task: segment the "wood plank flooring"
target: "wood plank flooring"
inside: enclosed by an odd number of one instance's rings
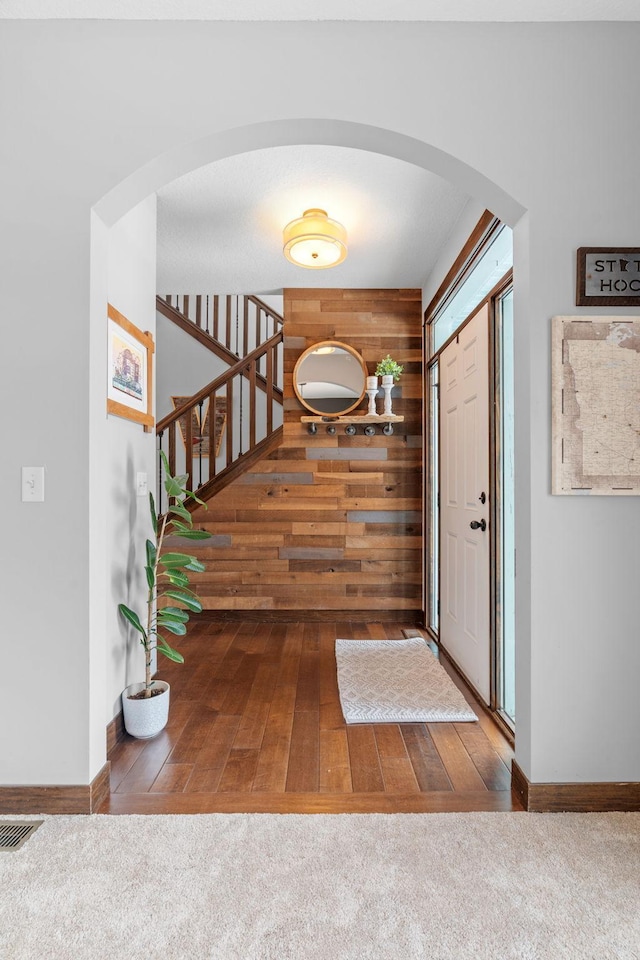
[[[335,666],[335,638],[401,639],[404,624],[383,623],[311,622],[199,621],[182,644],[185,666],[162,662],[160,675],[170,682],[172,700],[168,727],[150,742],[126,737],[111,752],[111,794],[99,810],[106,813],[286,812],[412,812],[522,809],[510,788],[510,764],[513,752],[508,742],[447,663],[443,663],[477,713],[479,723],[440,723],[345,725],[340,707]]]

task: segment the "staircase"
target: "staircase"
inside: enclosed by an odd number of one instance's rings
[[[171,474],[188,474],[192,490],[203,500],[209,499],[258,460],[280,445],[282,434],[282,364],[283,318],[256,296],[169,295],[155,298],[157,310],[227,364],[227,369],[191,397],[174,399],[175,409],[156,424],[158,445],[158,510],[161,514],[167,507],[163,492],[161,450],[167,455]]]

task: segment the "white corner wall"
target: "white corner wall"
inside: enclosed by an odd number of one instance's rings
[[[141,425],[111,415],[107,419],[108,481],[105,506],[107,515],[107,568],[106,707],[105,726],[120,708],[120,694],[126,685],[144,679],[144,655],[136,634],[125,626],[117,612],[117,603],[122,602],[144,612],[147,593],[144,571],[146,538],[153,537],[147,496],[136,496],[136,476],[138,472],[146,473],[149,489],[155,496],[156,464],[155,432],[145,433]],[[108,273],[108,301],[142,330],[150,332],[156,341],[156,199],[154,194],[134,209],[109,230]],[[157,369],[157,343],[153,369]]]
[[[155,489],[155,433],[146,433],[141,425],[106,413],[107,357],[107,306],[109,302],[138,328],[155,336],[156,198],[153,194],[108,229],[94,213],[91,220],[91,293],[89,317],[91,386],[90,393],[89,470],[90,507],[89,512],[89,581],[90,703],[91,731],[89,763],[91,780],[100,770],[106,759],[105,728],[120,708],[120,695],[125,686],[143,678],[144,664],[142,649],[132,630],[127,630],[117,612],[117,604],[122,601],[141,611],[147,594],[143,566],[145,538],[152,536],[147,498],[136,496],[136,473],[146,472],[151,491]]]
[[[89,590],[101,561],[96,559],[102,483],[120,524],[138,521],[137,504],[116,502],[128,483],[126,471],[100,480],[95,469],[100,433],[92,437],[95,383],[105,388],[97,354],[89,338],[90,212],[108,194],[117,201],[103,229],[160,186],[163,180],[217,156],[281,142],[335,141],[432,161],[435,168],[514,226],[516,301],[516,469],[518,586],[518,762],[532,782],[640,780],[640,702],[636,690],[640,667],[635,583],[640,557],[640,511],[635,497],[564,498],[550,496],[550,316],[599,312],[574,306],[575,249],[580,246],[637,244],[636,163],[640,150],[640,128],[633,118],[634,94],[639,88],[640,23],[489,24],[413,23],[208,23],[64,21],[4,21],[0,39],[0,89],[13,91],[0,100],[1,170],[5,193],[0,238],[4,340],[0,364],[4,406],[21,410],[7,419],[0,482],[8,509],[4,532],[13,554],[2,579],[4,625],[0,699],[0,783],[86,783],[95,772],[104,722],[126,668],[122,647],[109,662],[110,606],[121,584],[106,585],[101,603]],[[19,466],[41,463],[47,466],[47,499],[43,505],[19,503]],[[343,65],[319,85],[291,84],[290,77],[307,72],[309,48],[319,60]],[[109,239],[96,228],[91,253],[92,278],[102,283],[94,266]],[[133,470],[139,461],[127,426],[120,449]]]
[[[423,286],[422,293],[423,313],[428,306],[440,287],[455,260],[486,209],[477,199],[469,199],[463,208],[443,247],[441,252]]]

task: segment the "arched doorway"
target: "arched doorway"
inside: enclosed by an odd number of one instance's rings
[[[325,144],[350,147],[395,157],[436,173],[475,197],[498,215],[503,222],[515,225],[525,212],[517,202],[479,172],[433,146],[392,131],[349,122],[329,120],[298,120],[276,121],[223,131],[182,146],[161,156],[137,171],[107,194],[94,207],[95,229],[108,232],[124,214],[162,186],[188,171],[217,160],[260,149],[291,144]]]

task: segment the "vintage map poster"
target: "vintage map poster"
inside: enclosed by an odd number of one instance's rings
[[[640,495],[640,318],[636,317],[553,317],[552,325],[552,493],[582,495]]]

